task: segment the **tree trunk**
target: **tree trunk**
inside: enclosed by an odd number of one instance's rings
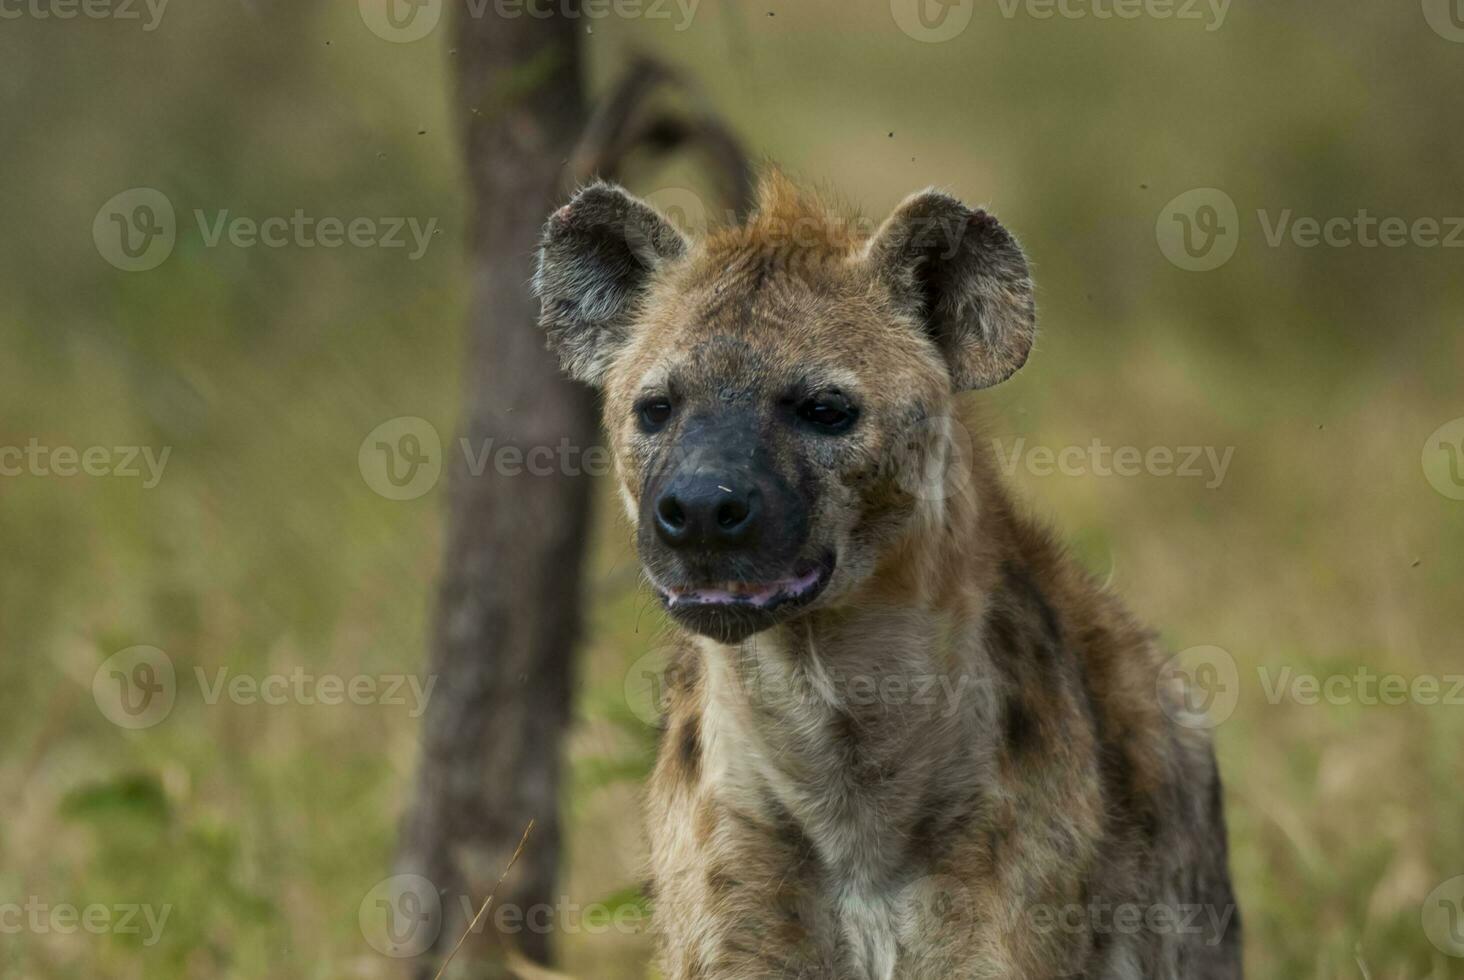
[[[564,7],[548,17],[472,17],[462,8],[457,20],[458,98],[475,205],[473,232],[474,288],[465,434],[472,451],[548,448],[552,475],[499,474],[491,463],[478,476],[468,473],[466,453],[452,452],[451,505],[429,671],[439,679],[425,716],[417,787],[403,835],[397,871],[427,877],[442,897],[439,933],[431,949],[411,962],[415,977],[430,980],[508,864],[530,818],[535,832],[494,902],[524,921],[535,908],[553,907],[561,837],[558,808],[562,737],[568,726],[585,544],[588,537],[591,481],[577,466],[598,433],[592,392],[565,379],[537,327],[537,302],[528,291],[541,224],[575,184],[596,175],[618,180],[634,154],[662,157],[684,147],[699,149],[727,204],[740,213],[751,205],[751,171],[740,143],[707,108],[656,109],[655,95],[669,89],[698,101],[690,83],[658,62],[638,58],[592,118],[586,110],[575,11]],[[491,914],[454,960],[452,975],[499,976]],[[511,936],[514,949],[539,962],[549,962],[551,930],[527,925]]]
[[[434,947],[412,963],[415,975],[429,978],[467,926],[463,896],[479,907],[505,868],[530,818],[536,822],[532,838],[494,902],[526,909],[553,901],[560,842],[557,790],[561,775],[561,738],[568,724],[584,550],[589,526],[591,480],[560,469],[557,450],[563,442],[582,451],[597,434],[592,393],[563,378],[536,325],[537,303],[528,292],[539,230],[567,185],[564,168],[587,121],[576,21],[569,17],[473,17],[460,8],[456,24],[457,98],[475,207],[472,244],[474,274],[464,432],[473,450],[545,446],[556,451],[553,475],[500,475],[490,463],[479,476],[469,475],[464,453],[452,451],[451,500],[429,669],[439,680],[426,714],[417,787],[404,831],[397,870],[430,878],[443,897],[441,927]],[[452,973],[472,963],[471,976],[492,975],[493,926],[486,925],[457,954]],[[512,938],[519,951],[547,963],[549,935],[524,928]]]

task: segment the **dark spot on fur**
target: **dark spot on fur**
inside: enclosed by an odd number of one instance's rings
[[[1034,747],[1040,733],[1036,720],[1022,699],[1014,696],[1007,700],[1005,712],[1005,739],[1008,750],[1012,755],[1019,755]]]
[[[1011,559],[1002,563],[1002,573],[1011,592],[1022,601],[1023,605],[1035,612],[1042,625],[1047,643],[1054,648],[1062,647],[1062,628],[1056,613],[1027,568]]]
[[[997,598],[992,603],[987,616],[987,627],[994,641],[994,645],[1001,654],[1015,653],[1023,647],[1021,635],[1017,624],[1010,610]]]
[[[700,772],[700,731],[699,716],[695,714],[690,714],[681,726],[678,749],[682,763],[686,770],[688,777],[695,778]]]
[[[1159,823],[1155,801],[1137,788],[1134,768],[1129,749],[1129,736],[1125,733],[1117,733],[1101,744],[1099,765],[1109,821],[1116,833],[1137,833],[1150,845],[1158,838]]]
[[[971,822],[983,810],[983,793],[980,788],[974,788],[960,795],[953,795],[942,787],[930,787],[921,806],[921,816],[910,833],[907,851],[912,863],[928,866],[939,863],[949,854],[952,844],[959,840],[963,827]]]
[[[777,261],[775,253],[769,252],[764,254],[758,259],[750,289],[753,294],[760,292],[775,272]]]

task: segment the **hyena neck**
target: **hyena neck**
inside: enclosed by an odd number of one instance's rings
[[[727,803],[774,823],[793,818],[830,868],[840,869],[861,888],[890,885],[911,872],[910,842],[918,840],[936,799],[978,790],[993,767],[995,710],[990,703],[996,686],[982,634],[988,583],[998,581],[999,534],[978,547],[981,520],[973,498],[946,510],[948,527],[907,543],[882,566],[857,600],[832,611],[818,612],[753,637],[736,648],[699,640],[705,671],[701,733],[708,776]]]

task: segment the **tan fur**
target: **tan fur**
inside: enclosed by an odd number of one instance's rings
[[[628,326],[601,379],[620,486],[633,520],[662,446],[635,427],[635,401],[680,379],[714,401],[755,404],[805,376],[858,393],[860,424],[841,440],[779,442],[778,459],[815,483],[814,530],[840,557],[827,589],[809,609],[731,646],[688,634],[680,644],[664,739],[648,798],[655,910],[666,976],[674,980],[984,978],[1238,977],[1238,928],[1228,882],[1218,779],[1207,737],[1174,724],[1158,702],[1161,655],[1150,634],[1015,507],[1001,484],[972,405],[952,393],[953,378],[992,384],[1022,362],[1031,339],[995,316],[1031,300],[1024,265],[1009,279],[972,286],[980,319],[965,336],[930,337],[902,297],[899,275],[883,271],[897,228],[875,231],[775,174],[764,184],[757,213],[744,225],[720,230],[659,265],[625,317]],[[1128,903],[1143,909],[1197,906],[1224,923],[1199,936],[1104,926],[1092,909]],[[1042,928],[1044,909],[1070,916],[1071,927]],[[995,221],[976,211],[966,225],[988,230]]]

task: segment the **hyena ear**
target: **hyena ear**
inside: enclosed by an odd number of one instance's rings
[[[946,358],[955,391],[985,388],[1005,380],[1024,364],[1035,339],[1036,321],[1033,288],[1024,254],[1015,239],[986,211],[969,209],[957,199],[936,191],[924,191],[907,198],[880,227],[868,244],[867,259],[891,289],[900,308],[918,320]]]
[[[598,386],[614,356],[628,338],[636,307],[657,268],[686,254],[688,241],[654,208],[611,183],[596,183],[578,192],[569,203],[552,214],[543,230],[533,288],[541,301],[540,326],[548,333],[548,343],[572,378]]]

